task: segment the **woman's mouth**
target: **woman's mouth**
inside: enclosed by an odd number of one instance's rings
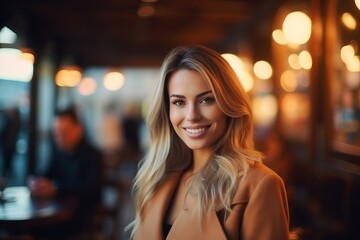
[[[194,137],[198,137],[202,135],[202,134],[206,132],[206,130],[210,127],[208,126],[206,127],[190,128],[184,128],[184,129],[189,136]]]

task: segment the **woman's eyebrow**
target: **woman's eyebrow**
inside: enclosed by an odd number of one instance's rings
[[[213,93],[212,92],[211,90],[206,90],[208,91],[205,91],[195,96],[198,98],[203,96],[209,93]],[[171,94],[169,97],[169,98],[173,97],[180,98],[184,98],[182,99],[187,98],[183,95],[177,94]]]
[[[169,96],[169,98],[173,97],[180,98],[185,98],[185,96],[177,94],[173,94]]]
[[[198,98],[208,94],[208,93],[212,93],[212,91],[211,90],[207,90],[207,91],[201,93],[196,96]]]

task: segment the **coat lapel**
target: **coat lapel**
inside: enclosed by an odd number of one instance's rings
[[[210,217],[201,230],[197,226],[197,218],[194,213],[194,211],[188,210],[184,210],[180,213],[170,231],[166,239],[167,240],[178,240],[187,239],[192,240],[190,239],[203,240],[225,240],[227,239],[215,211],[211,213]]]
[[[135,235],[135,239],[159,240],[164,239],[163,234],[163,222],[168,208],[171,200],[176,189],[179,180],[182,172],[177,172],[170,175],[165,181],[158,189],[151,198],[144,209],[142,222],[139,227]]]
[[[215,211],[212,211],[211,214],[207,220],[202,226],[202,229],[198,224],[198,218],[196,214],[196,200],[193,195],[189,194],[186,197],[184,205],[184,209],[181,210],[174,223],[166,239],[169,240],[191,239],[202,240],[220,240],[227,239],[217,215]]]
[[[160,240],[164,239],[163,232],[163,224],[168,208],[176,189],[181,176],[182,172],[177,172],[170,175],[164,183],[159,188],[147,204],[144,210],[142,222],[139,227],[135,235],[135,239],[140,240],[144,239],[149,240]],[[200,231],[197,227],[197,217],[195,214],[195,201],[194,197],[188,194],[185,201],[185,209],[182,209],[171,228],[166,240],[194,239],[199,240],[218,240],[227,239],[217,215],[215,211],[212,212],[208,220]]]

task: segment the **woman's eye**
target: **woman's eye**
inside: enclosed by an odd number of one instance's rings
[[[172,103],[172,104],[177,106],[181,106],[185,105],[184,101],[182,100],[174,100]]]
[[[213,97],[206,97],[200,100],[202,101],[199,102],[206,104],[210,104],[216,101],[215,100]]]

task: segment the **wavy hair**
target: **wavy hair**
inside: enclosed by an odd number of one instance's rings
[[[199,223],[214,210],[224,209],[226,214],[231,212],[231,202],[237,188],[239,176],[246,174],[250,163],[261,160],[262,154],[254,150],[253,141],[253,122],[250,101],[236,74],[224,58],[214,50],[200,46],[191,47],[177,47],[166,56],[161,69],[161,77],[156,88],[153,101],[150,107],[147,122],[151,143],[149,152],[141,163],[135,179],[133,189],[136,213],[135,220],[128,226],[133,228],[133,235],[141,221],[142,210],[153,194],[156,189],[171,172],[184,170],[191,165],[192,157],[192,150],[185,145],[177,135],[172,127],[169,116],[169,109],[167,85],[172,74],[180,69],[186,69],[198,72],[209,85],[220,108],[227,117],[227,126],[225,132],[213,146],[213,154],[204,167],[192,176],[188,190],[188,194],[194,194],[197,200],[197,207]]]

